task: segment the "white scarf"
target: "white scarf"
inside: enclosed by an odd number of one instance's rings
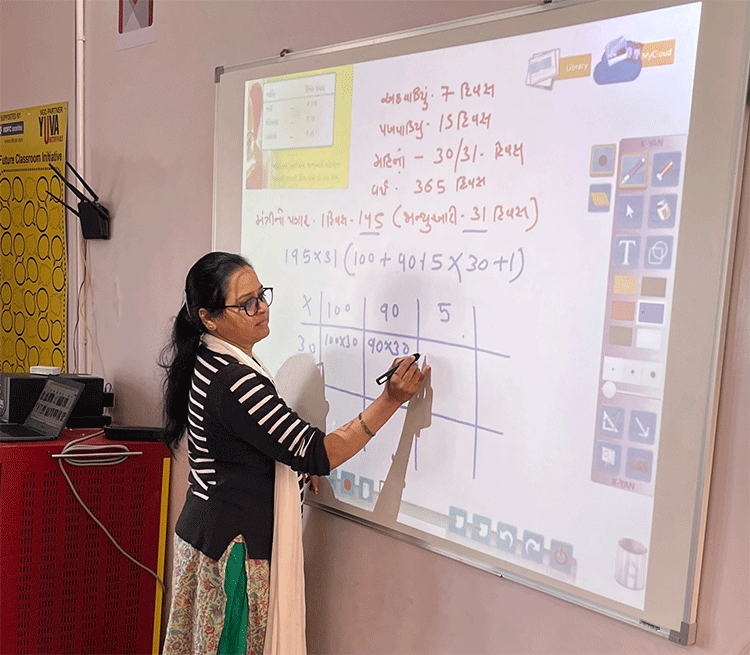
[[[303,559],[300,493],[297,473],[287,466],[277,461],[275,467],[274,522],[270,580],[268,618],[264,648],[264,655],[306,655],[304,564]],[[273,378],[264,365],[237,347],[210,334],[203,334],[202,340],[212,351],[229,355],[269,379],[275,385]]]

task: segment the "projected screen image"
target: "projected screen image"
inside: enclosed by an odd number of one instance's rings
[[[467,549],[490,565],[534,572],[631,607],[644,609],[675,266],[678,260],[681,204],[701,6],[691,4],[498,40],[246,82],[243,142],[241,247],[264,285],[274,287],[270,338],[258,345],[258,355],[293,388],[303,369],[320,378],[318,397],[306,400],[321,427],[330,431],[351,419],[384,390],[375,381],[397,358],[417,352],[433,369],[428,385],[384,427],[363,451],[331,473],[318,501],[378,523]]]

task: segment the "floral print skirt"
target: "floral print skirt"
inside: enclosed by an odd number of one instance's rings
[[[245,558],[244,542],[241,536],[236,538],[218,561],[212,560],[176,535],[174,541],[173,594],[164,647],[162,655],[262,655],[267,621],[270,564],[268,560],[255,560]],[[244,560],[244,572],[240,565]]]

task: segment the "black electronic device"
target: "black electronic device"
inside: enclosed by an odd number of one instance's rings
[[[16,442],[50,440],[57,439],[74,408],[85,386],[77,381],[63,379],[59,376],[46,376],[43,387],[34,399],[33,407],[31,411],[22,423],[9,423],[0,425],[0,442]]]
[[[66,428],[73,429],[102,428],[110,424],[113,417],[103,414],[101,415],[89,416],[70,416],[66,424]]]
[[[116,441],[159,441],[163,432],[163,428],[154,427],[132,426],[111,425],[104,427],[105,438]]]
[[[24,421],[31,411],[48,377],[47,375],[24,373],[1,373],[0,378],[0,406],[0,422],[20,423]],[[68,420],[68,427],[100,427],[107,423],[104,414],[104,408],[113,406],[115,400],[110,392],[104,392],[104,378],[83,374],[64,374],[57,377],[83,384],[83,390]],[[88,421],[85,426],[80,424],[84,421],[96,416],[97,421]]]
[[[76,176],[92,196],[93,200],[88,198],[66,180],[64,176],[53,164],[49,164],[50,167],[64,183],[79,199],[77,210],[72,207],[48,191],[47,194],[54,200],[64,206],[79,217],[84,239],[108,239],[110,235],[110,218],[109,211],[98,202],[99,197],[80,175],[70,163],[66,161],[66,165]]]

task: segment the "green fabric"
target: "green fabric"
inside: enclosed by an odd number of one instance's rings
[[[239,542],[233,546],[226,564],[224,587],[227,599],[224,615],[224,623],[218,648],[217,655],[245,655],[246,649],[248,614],[249,608],[247,594],[247,578],[245,566],[245,545]]]

